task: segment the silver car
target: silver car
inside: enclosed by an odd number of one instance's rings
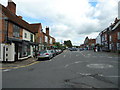
[[[46,50],[39,52],[37,56],[39,60],[40,59],[45,59],[43,58],[51,59],[53,56],[52,52],[50,51],[52,50]]]

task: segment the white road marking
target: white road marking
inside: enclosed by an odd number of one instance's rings
[[[76,55],[77,58],[79,55]]]
[[[120,77],[120,76],[102,76],[105,77],[111,77],[116,78]]]
[[[87,61],[76,61],[76,62],[68,64],[65,65],[65,69],[66,68],[71,65],[79,63],[85,62]]]
[[[114,58],[112,57],[107,57],[110,58]]]
[[[66,56],[67,55],[62,56],[65,58]]]
[[[3,70],[3,72],[7,72],[12,70],[10,69],[7,69]]]
[[[70,65],[66,64],[68,65],[65,65],[65,69],[66,68]]]
[[[78,62],[74,62],[76,63],[80,63],[82,61],[76,61]]]
[[[112,68],[114,66],[107,64],[90,64],[86,65],[87,67],[92,68],[97,68],[101,69],[108,68]]]

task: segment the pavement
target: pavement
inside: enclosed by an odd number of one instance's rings
[[[118,88],[120,83],[118,81],[120,75],[118,71],[120,69],[119,64],[120,64],[118,55],[114,53],[99,52],[87,51],[64,51],[64,52],[49,60],[41,62],[37,61],[37,63],[35,60],[34,64],[28,65],[21,68],[10,69],[2,70],[2,76],[3,74],[2,81],[2,87],[5,88],[93,88],[90,90],[100,90],[95,88],[106,88],[103,90],[116,90],[114,88]],[[112,88],[114,89],[110,89],[108,88]],[[102,90],[104,89],[99,89]]]
[[[6,69],[19,68],[26,66],[28,66],[34,64],[38,62],[37,59],[38,58],[29,58],[24,60],[13,62],[6,62],[2,63],[2,68],[0,68],[1,69]]]

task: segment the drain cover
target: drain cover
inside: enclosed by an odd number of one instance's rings
[[[114,66],[107,64],[88,64],[87,67],[92,68],[101,68],[99,69],[108,68],[112,68]]]

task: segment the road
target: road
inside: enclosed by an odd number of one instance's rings
[[[108,53],[103,52],[83,51],[64,51],[63,53],[53,58],[53,59],[37,63],[33,65],[22,68],[6,70],[7,71],[3,71],[3,79],[2,77],[3,88],[118,88],[118,78],[120,77],[118,73],[118,66],[120,63],[117,61],[119,60],[117,55],[115,55]]]

